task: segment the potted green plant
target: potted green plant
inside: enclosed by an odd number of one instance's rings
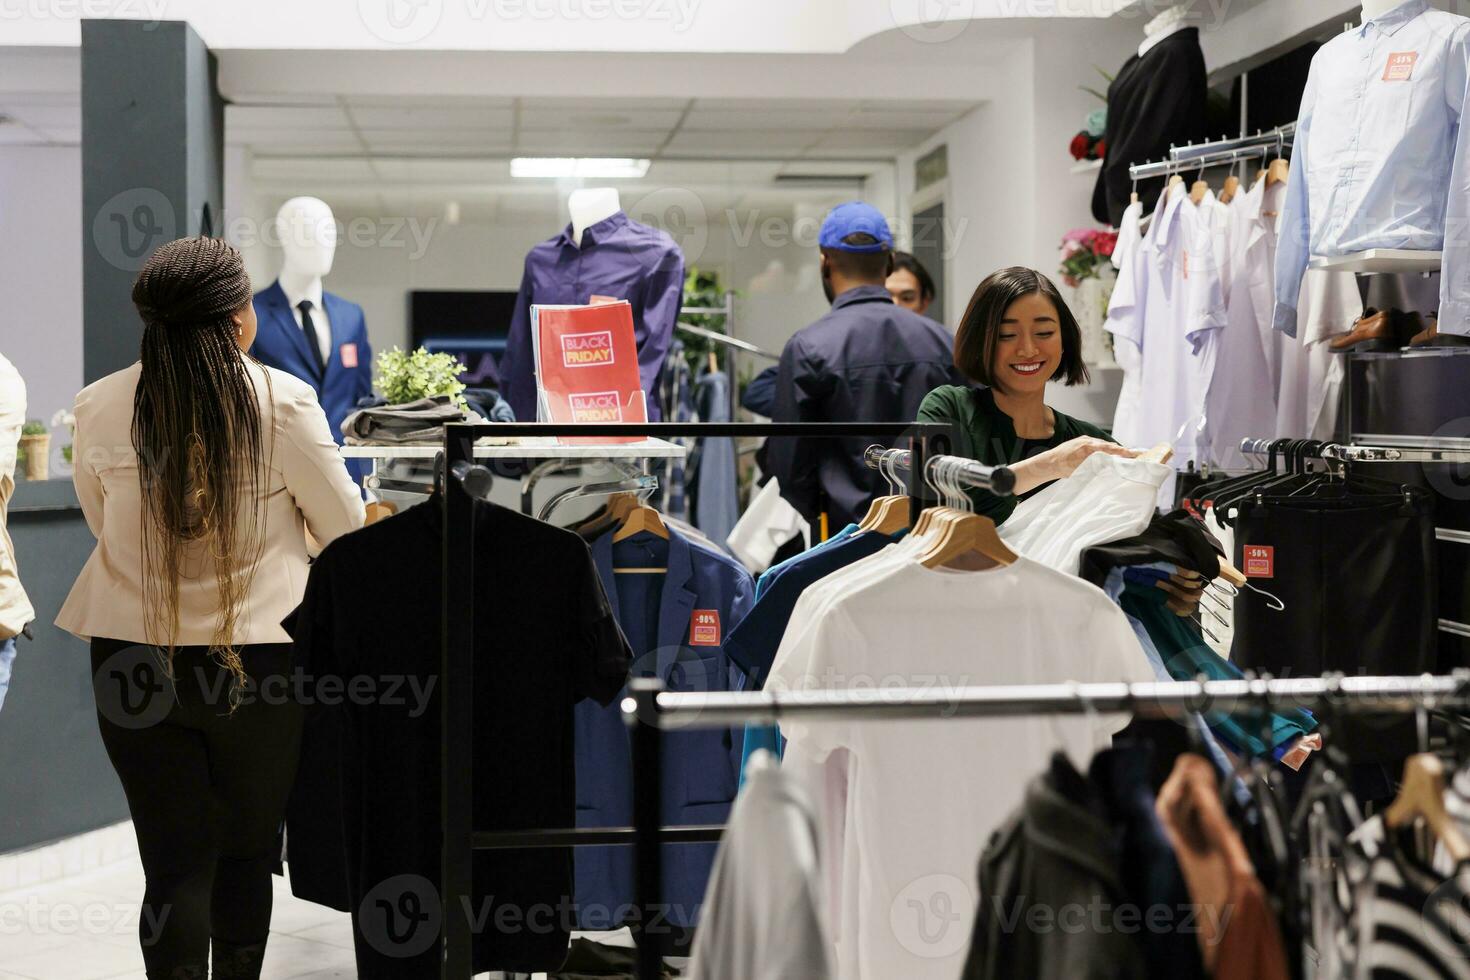
[[[374,386],[390,404],[400,404],[428,397],[448,396],[462,408],[465,404],[461,394],[467,386],[458,378],[467,369],[458,359],[447,353],[430,353],[423,346],[409,353],[396,346],[377,355]]]
[[[682,306],[709,309],[724,307],[727,291],[718,272],[705,271],[691,265],[687,270],[683,291]],[[692,334],[681,334],[680,339],[684,346],[684,354],[692,373],[697,376],[702,366],[706,364],[710,353],[715,353],[718,359],[725,351],[718,342]],[[688,314],[680,317],[682,322],[718,333],[727,333],[726,317],[718,314]]]
[[[75,418],[73,413],[65,409],[61,409],[54,414],[51,420],[51,429],[65,427],[70,438],[75,439]],[[62,456],[69,467],[73,461],[73,444],[69,441],[61,450]]]
[[[38,420],[27,420],[22,427],[18,451],[18,460],[23,460],[25,478],[29,480],[48,480],[50,435],[45,425]]]

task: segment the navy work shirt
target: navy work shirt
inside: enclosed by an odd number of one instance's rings
[[[684,274],[683,255],[674,239],[664,231],[633,221],[622,210],[584,229],[580,245],[573,240],[570,226],[558,235],[534,246],[526,256],[523,276],[500,368],[504,395],[519,421],[537,420],[533,343],[530,316],[530,305],[586,305],[597,295],[630,302],[642,385],[646,395],[649,421],[661,419],[656,384],[670,345],[681,305]]]
[[[858,286],[837,296],[829,313],[794,335],[783,350],[778,373],[773,419],[780,422],[914,422],[924,397],[937,386],[966,383],[953,362],[951,334],[938,323],[893,303],[885,285]],[[842,439],[772,438],[767,458],[784,496],[810,522],[815,523],[824,503],[836,528],[863,518],[868,502],[885,486],[880,476],[862,462],[865,448],[875,443],[897,444],[898,440],[862,437]]]

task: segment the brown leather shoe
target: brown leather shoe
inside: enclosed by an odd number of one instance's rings
[[[1470,346],[1470,337],[1447,334],[1440,334],[1437,329],[1437,318],[1430,317],[1426,328],[1414,335],[1410,342],[1410,346],[1416,348]]]
[[[1329,340],[1329,349],[1334,353],[1345,353],[1355,351],[1390,351],[1404,346],[1417,327],[1418,314],[1406,314],[1396,309],[1377,311],[1370,307],[1354,324],[1350,332]]]

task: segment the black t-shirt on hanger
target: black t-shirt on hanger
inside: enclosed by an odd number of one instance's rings
[[[1167,158],[1170,146],[1209,139],[1207,76],[1197,28],[1189,26],[1162,39],[1141,56],[1135,54],[1126,61],[1108,87],[1104,161],[1095,186],[1091,210],[1098,221],[1117,227],[1128,204],[1133,187],[1128,166]],[[1162,189],[1164,178],[1156,178],[1138,182],[1139,197],[1148,209]]]
[[[340,539],[326,548],[312,567],[303,602],[285,624],[295,641],[295,666],[314,680],[302,757],[288,817],[288,862],[306,850],[342,848],[360,977],[438,977],[440,842],[440,659],[441,503],[435,499]],[[576,821],[572,706],[586,696],[608,704],[624,685],[632,654],[614,619],[585,542],[571,533],[496,506],[479,503],[476,521],[474,819],[476,830],[573,827]],[[476,851],[474,861],[475,970],[536,972],[557,969],[568,947],[573,862],[568,849]],[[335,890],[336,881],[310,884]]]

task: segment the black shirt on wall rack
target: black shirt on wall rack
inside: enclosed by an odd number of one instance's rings
[[[1092,205],[1094,218],[1111,226],[1118,227],[1133,190],[1129,166],[1167,157],[1171,144],[1205,141],[1210,130],[1207,116],[1208,95],[1206,71],[1197,28],[1189,26],[1163,38],[1140,55],[1130,56],[1108,87],[1104,161],[1095,186]],[[1164,177],[1140,181],[1137,189],[1142,201],[1154,201],[1162,189]]]

